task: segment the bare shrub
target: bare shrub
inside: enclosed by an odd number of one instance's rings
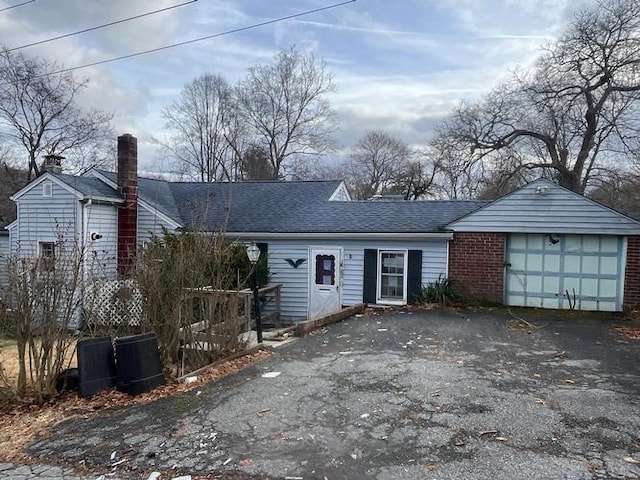
[[[16,398],[41,403],[56,395],[55,382],[62,370],[68,367],[75,342],[73,331],[79,325],[81,311],[84,251],[76,242],[66,240],[59,234],[55,243],[55,256],[45,257],[11,257],[8,262],[8,283],[3,295],[4,308],[0,314],[0,335],[15,339],[17,348],[17,377],[14,382],[5,372],[0,377],[6,389],[12,391]]]
[[[144,314],[141,327],[142,331],[153,331],[157,336],[165,369],[177,372],[197,368],[246,347],[246,340],[240,335],[247,330],[249,313],[245,299],[249,292],[238,291],[246,286],[250,267],[243,245],[235,245],[225,240],[223,234],[183,233],[166,233],[162,236],[153,238],[138,256],[136,278],[143,298]]]

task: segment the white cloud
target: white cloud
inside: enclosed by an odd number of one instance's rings
[[[270,61],[278,50],[293,44],[326,60],[339,90],[330,99],[339,116],[341,145],[350,145],[368,129],[386,129],[412,143],[424,141],[433,125],[463,98],[475,98],[502,81],[517,64],[528,65],[535,58],[539,45],[558,36],[576,4],[565,0],[447,0],[390,2],[386,0],[362,0],[337,9],[113,63],[78,70],[76,75],[90,77],[89,87],[82,97],[87,105],[115,111],[114,127],[118,133],[128,131],[138,136],[142,170],[167,169],[165,164],[155,165],[157,150],[151,139],[162,132],[161,108],[174,100],[185,83],[205,72],[221,74],[233,84],[243,76],[249,66]],[[261,0],[201,0],[196,3],[114,27],[25,49],[24,53],[40,55],[71,67],[230,30],[324,5],[317,0],[293,2],[265,2]],[[0,41],[12,46],[180,3],[182,0],[112,0],[105,2],[78,0],[41,1],[0,14]],[[9,5],[8,0],[0,0],[0,5]]]

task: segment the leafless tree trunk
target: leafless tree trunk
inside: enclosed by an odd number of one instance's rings
[[[558,42],[546,48],[531,71],[515,73],[511,82],[497,88],[478,102],[462,102],[450,118],[441,125],[440,135],[455,144],[465,145],[471,162],[495,162],[497,151],[513,152],[508,158],[520,158],[521,162],[513,166],[516,170],[527,170],[555,179],[561,185],[579,193],[584,192],[604,160],[615,159],[619,162],[628,162],[632,152],[637,151],[638,128],[637,101],[640,97],[638,70],[640,63],[640,4],[635,0],[602,0],[593,9],[581,10]]]
[[[331,123],[332,113],[326,96],[333,88],[331,77],[322,61],[317,63],[313,55],[303,55],[293,48],[280,51],[273,64],[250,67],[246,78],[240,82],[237,92],[241,117],[248,125],[254,145],[268,152],[272,170],[271,179],[279,179],[284,175],[287,161],[295,157],[319,155],[327,150],[331,144],[332,127]]]
[[[79,158],[69,158],[69,163],[83,164],[85,159],[80,157],[90,148],[92,153],[102,152],[105,141],[113,137],[110,125],[112,114],[94,110],[84,110],[79,108],[77,98],[80,91],[86,86],[87,82],[77,80],[71,72],[56,74],[50,73],[59,70],[59,66],[42,59],[28,57],[20,53],[10,53],[5,49],[0,52],[0,116],[4,125],[0,130],[0,137],[5,141],[27,152],[28,180],[41,173],[38,159],[42,154],[51,153]]]
[[[350,155],[349,164],[349,179],[350,187],[355,198],[368,199],[376,195],[396,193],[392,191],[394,185],[408,168],[412,154],[408,146],[400,140],[383,131],[369,131],[356,143]]]
[[[172,133],[168,141],[162,144],[179,162],[185,166],[189,176],[203,182],[236,180],[237,167],[235,163],[237,158],[233,147],[238,143],[232,141],[237,139],[235,127],[237,123],[234,119],[235,111],[232,89],[222,76],[206,73],[186,84],[178,100],[161,112],[166,126]]]

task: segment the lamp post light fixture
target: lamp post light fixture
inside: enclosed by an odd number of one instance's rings
[[[263,342],[261,317],[260,310],[260,305],[258,288],[257,265],[260,255],[260,250],[256,244],[253,242],[247,245],[246,250],[247,256],[252,265],[252,284],[256,325],[257,338],[258,344]]]

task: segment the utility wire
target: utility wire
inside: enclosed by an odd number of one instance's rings
[[[10,52],[41,44],[50,42],[100,29],[122,23],[141,18],[163,12],[190,4],[195,2],[198,0],[189,0],[189,1],[179,4],[141,14],[133,16],[92,27],[46,39],[8,49],[5,51]],[[30,2],[36,0],[29,0]]]
[[[15,8],[31,3],[35,2],[37,0],[28,0],[21,3],[10,6],[0,9],[0,12],[2,12]]]
[[[57,71],[36,75],[33,78],[70,72],[76,70],[104,64],[131,58],[190,44],[210,39],[224,36],[249,30],[283,21],[337,8],[347,4],[356,2],[356,0],[346,0],[341,2],[322,7],[301,12],[258,23],[221,32],[188,40],[134,53],[72,67],[61,69]]]

